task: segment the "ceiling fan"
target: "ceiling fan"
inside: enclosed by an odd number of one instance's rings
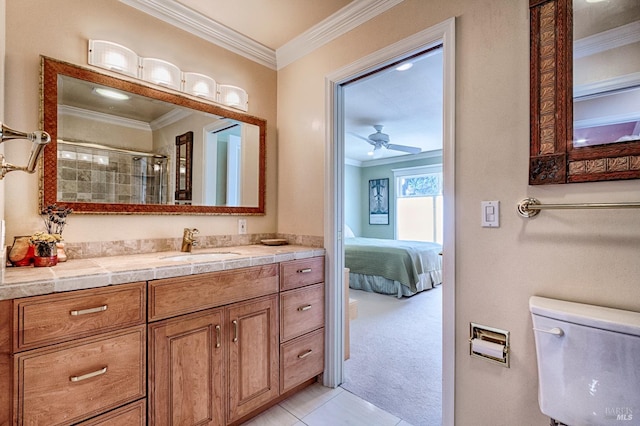
[[[422,152],[421,148],[403,145],[391,144],[390,141],[389,135],[382,132],[383,125],[373,125],[376,132],[371,134],[366,138],[362,136],[352,133],[355,136],[366,141],[374,147],[369,153],[375,157],[379,157],[380,151],[383,147],[390,150],[400,151],[412,154],[416,154]]]

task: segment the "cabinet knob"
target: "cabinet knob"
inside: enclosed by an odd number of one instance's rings
[[[302,312],[303,311],[307,311],[307,310],[311,309],[312,305],[308,304],[308,305],[298,307],[297,310]]]
[[[300,269],[295,272],[299,273],[308,273],[312,272],[312,269],[310,268],[303,268],[305,269]]]
[[[238,324],[237,320],[233,320],[232,322],[234,329],[234,336],[232,340],[233,342],[237,342],[238,340]]]

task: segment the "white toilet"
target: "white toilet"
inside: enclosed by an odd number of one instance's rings
[[[533,296],[529,302],[534,331],[538,368],[539,392],[538,398],[541,412],[561,423],[572,426],[603,425],[640,425],[640,313]]]

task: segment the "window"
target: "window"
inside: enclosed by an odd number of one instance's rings
[[[396,184],[396,239],[436,242],[442,244],[443,238],[443,211],[442,182],[442,165],[393,170]]]

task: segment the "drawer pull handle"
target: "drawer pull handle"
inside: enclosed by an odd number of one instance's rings
[[[221,346],[221,341],[220,339],[221,329],[220,325],[216,325],[215,327],[216,333],[216,343],[215,347],[218,348]]]
[[[107,310],[108,306],[107,304],[101,306],[87,309],[79,310],[74,310],[70,311],[70,315],[75,316],[83,315],[88,314],[102,312]]]
[[[77,382],[82,381],[87,379],[105,374],[107,371],[107,365],[99,370],[89,373],[83,375],[75,376],[70,376],[70,381],[73,382]]]
[[[305,352],[298,355],[299,360],[300,359],[303,359],[310,355],[312,352],[312,350],[310,349]]]
[[[297,270],[297,273],[308,273],[312,272],[312,268],[303,268],[305,269],[301,269]]]
[[[310,305],[301,306],[297,308],[297,310],[303,312],[301,311],[306,311],[310,309],[311,309],[312,305],[308,304]]]
[[[232,323],[234,327],[234,333],[233,342],[237,342],[238,340],[238,324],[237,320],[233,320]]]

